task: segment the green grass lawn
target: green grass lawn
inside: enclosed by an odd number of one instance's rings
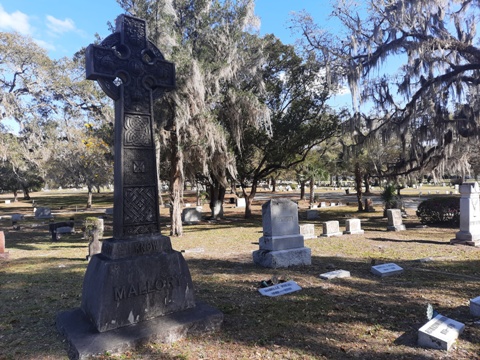
[[[439,227],[422,227],[412,210],[404,221],[408,230],[401,232],[387,232],[380,206],[375,213],[357,213],[354,206],[319,209],[321,219],[307,222],[315,224],[316,234],[320,234],[322,221],[337,219],[344,230],[345,219],[352,216],[361,218],[365,234],[305,240],[305,245],[312,250],[312,265],[278,269],[262,268],[252,263],[252,252],[258,249],[258,239],[262,234],[260,202],[255,202],[253,219],[244,220],[242,211],[226,203],[224,220],[184,226],[184,236],[171,239],[175,250],[183,250],[192,275],[197,299],[216,307],[224,313],[224,324],[219,332],[185,339],[172,344],[151,344],[124,354],[104,355],[102,359],[420,359],[480,359],[480,327],[469,313],[469,299],[480,296],[480,248],[448,245],[458,229]],[[31,201],[4,205],[7,195],[0,196],[0,230],[4,230],[9,259],[0,261],[0,359],[66,359],[66,344],[55,328],[55,317],[58,312],[80,306],[83,276],[86,268],[87,244],[81,232],[81,223],[86,216],[103,215],[103,209],[112,206],[112,194],[94,194],[94,209],[85,212],[86,194],[70,192],[33,193],[38,205],[52,207],[56,220],[76,219],[77,231],[74,235],[63,235],[58,242],[51,242],[47,221],[34,220]],[[467,324],[456,345],[449,352],[420,348],[416,346],[417,331],[426,321],[426,307],[429,302],[441,314]],[[263,297],[258,293],[259,282],[275,275],[294,280],[302,287],[301,291],[274,298]],[[372,260],[376,263],[394,262],[406,269],[403,274],[385,278],[374,277],[370,272]],[[318,275],[333,268],[349,270],[353,277],[327,281],[320,279]],[[14,230],[5,214],[22,213],[28,216],[20,223],[20,230]],[[307,202],[299,202],[300,223],[306,223]],[[168,234],[166,209],[162,209],[163,233]],[[111,234],[111,218],[106,217],[106,235]],[[433,261],[421,262],[417,260],[428,257]],[[414,192],[408,196],[419,196]]]

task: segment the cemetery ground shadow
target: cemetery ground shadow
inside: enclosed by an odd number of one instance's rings
[[[196,278],[194,282],[198,298],[220,309],[226,315],[223,329],[218,335],[225,341],[239,342],[251,346],[260,346],[266,349],[283,346],[314,356],[322,355],[329,359],[360,358],[390,359],[394,356],[421,359],[432,359],[440,356],[443,352],[418,348],[416,344],[417,331],[426,321],[426,305],[431,302],[441,313],[463,322],[471,322],[471,317],[465,307],[449,305],[467,300],[478,290],[478,282],[459,284],[456,278],[436,275],[432,280],[432,274],[407,270],[400,276],[381,279],[370,274],[370,264],[362,260],[343,259],[336,257],[312,257],[312,267],[294,267],[286,269],[265,269],[249,263],[221,260],[188,259],[190,269]],[[283,275],[296,281],[303,289],[298,292],[274,298],[262,297],[257,290],[261,280],[270,278],[272,274]],[[462,347],[467,349],[467,355],[455,354],[460,359],[475,358],[480,349],[476,341],[480,335],[480,329],[469,327],[461,337]],[[352,272],[352,278],[335,280],[327,282],[318,278],[319,273],[330,271],[325,269],[325,264],[333,262],[337,267]],[[460,262],[454,268],[479,266],[480,262]],[[438,289],[450,296],[438,298]]]
[[[0,329],[2,345],[0,352],[0,359],[34,359],[46,357],[59,358],[62,354],[66,357],[66,349],[62,337],[58,334],[55,324],[56,315],[59,311],[71,309],[79,306],[81,289],[86,264],[71,258],[41,257],[27,257],[10,260],[0,272],[2,279],[0,286],[0,302],[2,306],[2,311],[0,315]]]
[[[452,246],[449,242],[441,241],[430,240],[416,239],[407,239],[409,240],[401,239],[383,238],[379,237],[371,238],[367,238],[370,240],[382,242],[387,242],[402,243],[400,242],[407,243],[415,243],[430,244],[446,246]]]

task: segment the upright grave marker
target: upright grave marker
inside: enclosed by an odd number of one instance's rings
[[[217,329],[223,320],[223,314],[206,305],[195,303],[193,286],[189,270],[181,253],[172,249],[170,238],[160,234],[157,175],[157,168],[153,135],[153,100],[175,87],[175,64],[165,61],[160,51],[147,38],[147,28],[144,20],[120,14],[116,21],[116,32],[108,37],[99,45],[90,45],[86,52],[86,72],[88,80],[96,80],[109,97],[115,100],[115,143],[113,237],[103,241],[101,254],[93,255],[88,265],[84,280],[81,309],[59,314],[57,318],[57,327],[66,335],[71,347],[82,356],[126,347],[125,342],[130,346],[153,339],[163,339],[173,341],[186,335],[189,331],[198,332]],[[102,338],[99,334],[114,329],[118,329]],[[136,331],[129,329],[132,324],[136,324]],[[79,334],[79,329],[89,329]]]
[[[388,222],[387,227],[387,231],[402,231],[407,229],[403,223],[401,210],[399,209],[388,209],[386,210]]]
[[[262,205],[262,215],[263,235],[259,240],[260,249],[253,252],[253,258],[254,262],[264,267],[275,268],[283,268],[296,265],[311,265],[311,249],[304,246],[304,236],[300,234],[300,229],[298,221],[298,205],[285,197],[268,201]]]
[[[461,195],[460,202],[460,231],[456,233],[455,239],[451,240],[452,245],[460,243],[469,245],[480,246],[480,206],[479,195],[480,191],[478,183],[474,183],[468,183],[460,186],[460,191]]]

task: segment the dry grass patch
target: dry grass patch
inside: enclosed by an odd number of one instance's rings
[[[469,299],[480,295],[480,249],[447,244],[458,229],[440,228],[418,228],[419,223],[412,213],[406,221],[407,232],[386,232],[386,219],[381,219],[381,212],[359,214],[351,206],[321,209],[321,219],[313,222],[319,235],[322,220],[338,219],[343,227],[345,217],[360,216],[366,234],[306,240],[306,245],[312,249],[312,266],[283,269],[265,269],[252,264],[252,251],[258,249],[258,240],[261,235],[261,203],[255,203],[254,218],[248,221],[242,219],[243,211],[227,205],[225,220],[185,226],[185,235],[180,238],[172,238],[173,248],[183,251],[193,277],[197,299],[216,307],[225,314],[222,331],[199,337],[191,337],[173,344],[151,344],[121,355],[103,355],[102,359],[390,359],[478,359],[480,352],[480,327],[476,325],[468,310]],[[52,243],[47,228],[48,223],[30,219],[23,221],[20,231],[12,230],[9,220],[2,219],[0,225],[6,236],[10,260],[0,262],[0,359],[65,359],[66,355],[64,340],[57,333],[54,321],[57,312],[79,306],[82,282],[86,266],[87,245],[81,233],[63,236],[58,242]],[[457,344],[449,353],[416,347],[417,330],[426,322],[426,303],[431,303],[438,311],[467,325]],[[294,280],[302,287],[301,291],[275,298],[262,297],[258,292],[259,282],[275,275]],[[395,262],[406,270],[404,274],[381,279],[370,274],[371,262]],[[66,196],[67,207],[57,210],[62,220],[73,216],[78,225],[86,213],[74,212],[77,201]],[[350,270],[352,278],[322,281],[318,275],[332,268]],[[300,223],[306,223],[306,205],[300,203]],[[0,213],[20,212],[1,204]],[[428,257],[433,259],[429,262],[417,261]],[[166,209],[162,209],[162,216],[167,217]],[[105,202],[102,207],[112,206]]]

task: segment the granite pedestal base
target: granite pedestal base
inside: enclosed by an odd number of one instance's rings
[[[202,303],[198,303],[194,308],[162,316],[135,324],[100,333],[80,309],[62,312],[57,315],[56,324],[58,331],[64,335],[68,344],[68,354],[70,359],[86,359],[94,355],[99,355],[108,352],[112,354],[121,353],[149,342],[171,343],[191,335],[196,335],[220,329],[223,319],[223,314],[215,308]]]
[[[261,249],[253,252],[253,259],[254,263],[264,267],[271,268],[286,268],[290,266],[303,265],[311,265],[311,249],[306,247],[301,248],[273,251],[265,250]]]
[[[387,226],[387,231],[402,231],[406,230],[406,229],[405,225],[401,224],[399,225],[395,225]]]

